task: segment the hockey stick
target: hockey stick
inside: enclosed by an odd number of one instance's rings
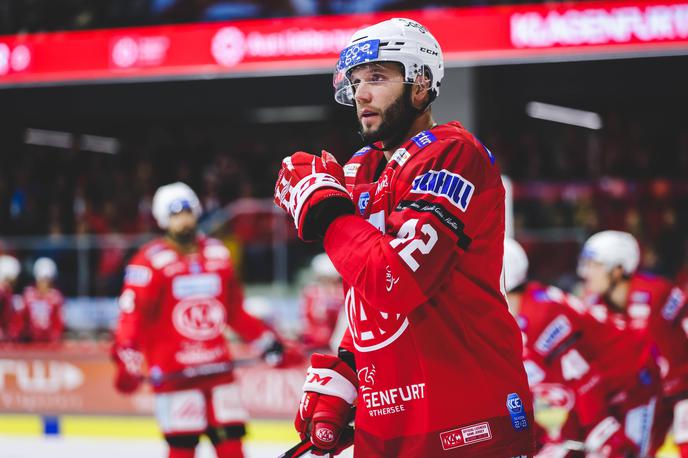
[[[305,454],[315,449],[313,445],[308,437],[302,440],[302,441],[295,445],[285,452],[278,456],[278,458],[296,458],[305,456]],[[354,429],[350,424],[342,431],[342,436],[347,435],[353,435]],[[330,453],[326,456],[333,457],[332,453]]]
[[[263,360],[259,358],[249,358],[223,362],[206,364],[197,366],[191,366],[179,371],[164,373],[156,371],[152,371],[144,379],[149,382],[154,386],[158,386],[165,382],[188,379],[205,376],[223,374],[232,372],[236,368],[250,366],[260,363]]]

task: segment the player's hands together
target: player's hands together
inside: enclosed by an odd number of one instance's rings
[[[143,354],[134,348],[115,345],[112,349],[112,357],[117,367],[115,381],[115,388],[122,393],[133,393],[139,386],[143,379],[144,358]]]
[[[357,395],[357,375],[345,362],[336,356],[314,353],[311,357],[311,366],[308,370],[305,383],[303,388],[304,392],[295,421],[295,427],[302,439],[308,438],[316,449],[336,455],[353,444],[353,429],[347,426],[354,416],[354,405]]]
[[[323,150],[320,157],[303,152],[298,152],[284,159],[276,182],[274,198],[275,203],[286,211],[293,218],[299,237],[305,241],[313,241],[323,237],[330,223],[338,216],[354,213],[354,205],[344,185],[344,173],[342,168],[331,154]]]

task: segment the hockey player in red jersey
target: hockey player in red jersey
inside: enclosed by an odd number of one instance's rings
[[[560,384],[575,393],[575,402],[562,431],[560,440],[572,440],[582,442],[588,452],[597,456],[619,458],[640,453],[645,456],[649,447],[653,408],[661,389],[659,368],[656,363],[650,342],[640,333],[623,332],[608,324],[603,324],[589,314],[581,301],[557,288],[534,282],[527,282],[528,258],[522,247],[513,238],[505,241],[504,265],[506,290],[510,308],[521,328],[526,349],[524,363],[532,389],[541,384]]]
[[[303,438],[308,437],[317,449],[337,452],[348,445],[350,435],[340,435],[355,413],[354,455],[358,457],[507,457],[532,453],[534,447],[531,397],[521,359],[521,335],[500,288],[504,237],[505,195],[498,168],[490,151],[456,121],[438,126],[433,120],[430,104],[438,94],[444,70],[441,48],[429,31],[415,21],[396,18],[357,31],[340,55],[334,78],[336,101],[354,107],[366,145],[342,168],[327,151],[318,157],[300,151],[284,159],[275,190],[275,201],[293,217],[299,237],[306,241],[323,240],[326,252],[343,278],[349,326],[337,356],[313,354],[295,426]]]
[[[14,283],[20,272],[21,268],[19,261],[15,257],[5,254],[0,256],[0,341],[5,341],[12,340],[15,336],[15,330],[18,317],[16,316],[14,304]]]
[[[57,266],[52,259],[43,257],[36,260],[33,269],[35,281],[35,286],[30,286],[25,289],[22,296],[21,309],[17,312],[16,321],[13,325],[13,332],[21,341],[38,342],[56,342],[60,341],[64,327],[62,312],[64,299],[60,291],[53,287],[53,283],[57,275]]]
[[[341,278],[330,260],[324,252],[313,258],[311,266],[315,279],[303,289],[301,301],[301,306],[304,319],[304,330],[302,334],[302,339],[305,346],[313,351],[329,348],[331,337],[336,325],[340,312],[343,308],[344,300],[342,289]]]
[[[120,301],[121,313],[113,348],[113,356],[117,365],[116,387],[123,392],[133,392],[142,381],[144,360],[156,394],[155,414],[169,447],[169,458],[193,458],[201,433],[209,437],[219,458],[243,457],[241,439],[245,434],[246,413],[241,405],[238,389],[231,371],[231,356],[223,332],[227,324],[243,339],[256,345],[266,361],[275,364],[284,356],[282,343],[265,324],[244,311],[242,288],[233,271],[228,250],[218,241],[198,234],[196,227],[201,208],[198,198],[188,186],[180,182],[160,187],[153,199],[153,215],[166,234],[142,247],[127,267]]]
[[[688,324],[686,292],[660,277],[636,273],[640,259],[639,244],[631,234],[617,231],[604,231],[591,236],[583,247],[579,264],[579,274],[584,281],[586,300],[590,305],[592,313],[601,320],[611,323],[619,329],[643,333],[659,347],[662,376],[663,399],[657,405],[651,446],[649,452],[651,457],[664,442],[666,434],[673,422],[674,439],[680,450],[682,458],[688,457]]]

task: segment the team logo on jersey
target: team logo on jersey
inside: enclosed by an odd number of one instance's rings
[[[130,265],[125,268],[124,282],[129,285],[134,286],[139,286],[141,287],[146,286],[150,283],[152,276],[152,272],[148,267],[136,265]]]
[[[413,181],[411,191],[412,193],[429,194],[445,198],[456,207],[465,213],[475,189],[474,185],[469,181],[460,175],[450,172],[446,168],[439,171],[431,170],[421,175],[418,175]]]
[[[545,328],[536,341],[534,347],[536,351],[542,355],[547,355],[567,337],[571,334],[572,328],[568,319],[563,315],[559,315]]]
[[[512,427],[513,425],[514,430],[519,431],[528,428],[528,423],[526,414],[524,412],[522,401],[517,393],[511,393],[507,396],[506,405],[511,417]]]
[[[440,433],[440,438],[443,450],[449,450],[468,445],[489,440],[492,439],[489,423],[485,422]]]
[[[345,308],[350,329],[356,349],[362,352],[370,352],[378,350],[391,344],[401,336],[409,325],[408,319],[403,314],[380,312],[365,306],[361,299],[357,296],[352,286],[347,292],[345,300]]]
[[[394,286],[398,283],[400,278],[398,277],[394,277],[393,273],[391,270],[390,265],[386,266],[386,288],[387,292],[391,292]]]
[[[435,136],[429,131],[422,131],[410,139],[421,149],[429,145],[437,140]]]
[[[175,305],[172,314],[172,319],[174,327],[182,336],[195,340],[209,340],[220,336],[226,319],[226,312],[224,306],[217,300],[213,298],[192,298],[182,301]]]
[[[360,386],[362,391],[371,390],[375,383],[375,375],[376,373],[375,364],[371,364],[371,366],[367,366],[362,368],[363,369],[358,370],[357,374]]]
[[[370,193],[368,192],[363,192],[359,197],[358,204],[358,208],[361,215],[364,215],[369,201],[370,199]]]
[[[666,303],[663,308],[661,313],[663,318],[668,321],[673,321],[678,315],[680,311],[686,303],[686,294],[678,288],[673,288]]]

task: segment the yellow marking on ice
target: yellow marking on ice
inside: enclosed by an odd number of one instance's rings
[[[39,436],[43,434],[43,424],[40,416],[27,414],[23,415],[18,414],[16,415],[0,415],[0,434],[6,435],[35,436]]]
[[[161,434],[154,419],[150,417],[84,416],[66,416],[60,416],[60,431],[62,436],[77,437],[101,437],[134,438],[161,438]]]

